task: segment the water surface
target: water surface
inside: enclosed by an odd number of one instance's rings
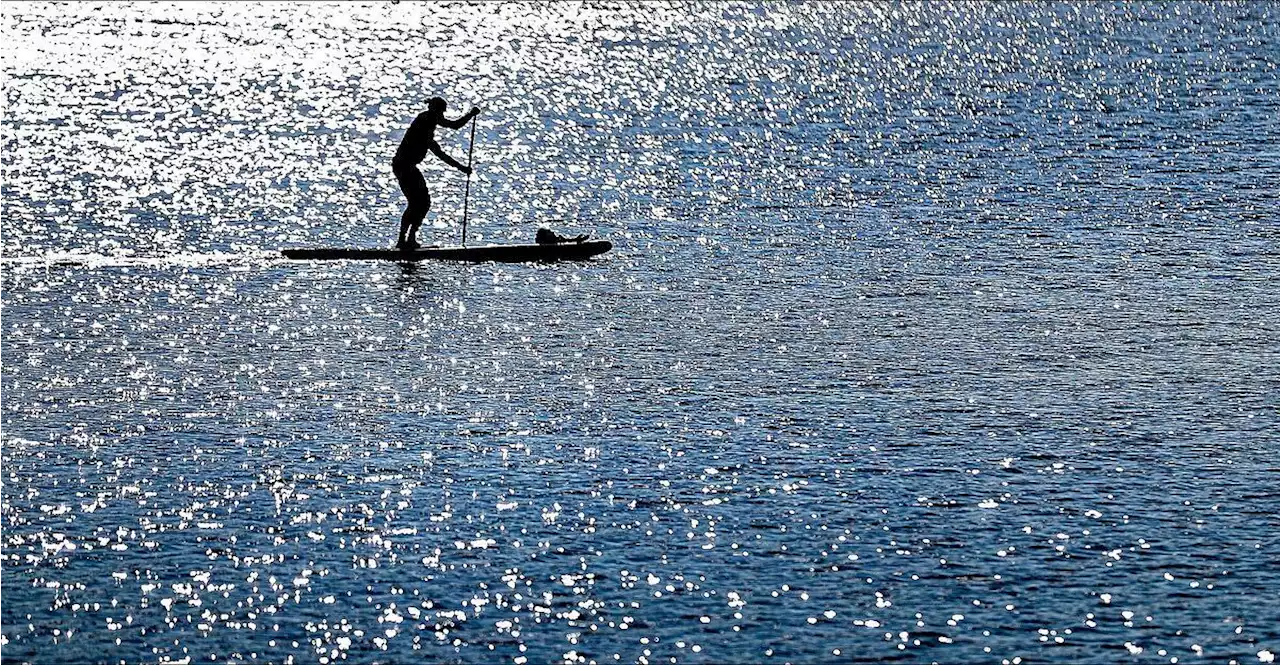
[[[449,5],[7,4],[4,17],[3,220],[3,656],[14,662],[725,662],[1269,662],[1280,647],[1277,426],[1280,413],[1277,182],[1280,177],[1280,28],[1274,3],[1150,4]],[[481,105],[470,199],[470,242],[527,242],[540,223],[612,239],[616,250],[591,262],[547,266],[283,262],[279,247],[391,245],[402,203],[388,165],[402,131],[437,93],[459,111]],[[465,180],[436,163],[424,169],[436,203],[424,239],[457,242]],[[463,156],[468,133],[440,131],[446,151]]]

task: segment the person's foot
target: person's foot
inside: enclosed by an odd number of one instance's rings
[[[419,243],[413,240],[406,240],[397,242],[396,248],[402,251],[412,251],[420,248],[421,246]]]

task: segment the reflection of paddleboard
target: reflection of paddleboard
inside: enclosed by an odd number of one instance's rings
[[[493,261],[500,262],[528,262],[574,260],[583,260],[609,251],[613,247],[609,241],[600,240],[577,243],[501,245],[484,245],[468,247],[426,247],[415,250],[339,248],[283,249],[282,253],[286,258],[300,260],[377,260],[400,261],[441,260],[479,262]]]

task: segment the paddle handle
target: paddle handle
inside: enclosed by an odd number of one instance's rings
[[[464,212],[462,222],[462,237],[461,242],[462,246],[466,247],[467,233],[466,235],[469,203],[469,191],[471,175],[468,171],[464,199]],[[476,121],[474,116],[471,122],[471,130],[467,165],[470,172],[471,171],[473,150],[474,150]]]

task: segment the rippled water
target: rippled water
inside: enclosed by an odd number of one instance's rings
[[[3,654],[5,661],[508,662],[1200,662],[1269,662],[1280,649],[1280,444],[1278,188],[1280,177],[1280,12],[1275,4],[583,5],[5,5],[3,42]],[[472,241],[525,242],[541,222],[614,240],[614,252],[585,264],[495,265],[281,262],[274,252],[289,245],[389,246],[403,203],[388,166],[401,132],[433,94],[481,108],[470,200]],[[464,179],[436,163],[425,168],[435,199],[428,241],[457,242]],[[463,156],[467,132],[441,132],[446,151]]]

